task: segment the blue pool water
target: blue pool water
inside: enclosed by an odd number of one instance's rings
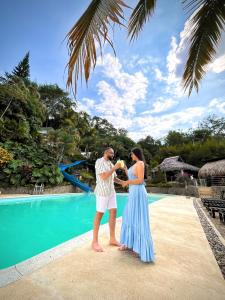
[[[92,229],[95,212],[95,198],[94,194],[64,194],[62,195],[46,195],[0,200],[0,269],[6,268],[22,261],[84,233]],[[121,216],[127,200],[127,194],[117,194],[118,212],[117,217]],[[155,202],[166,195],[149,195],[149,203]],[[108,218],[108,211],[102,219],[102,224],[106,223]]]

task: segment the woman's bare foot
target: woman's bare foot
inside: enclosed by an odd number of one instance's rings
[[[128,251],[131,255],[135,257],[139,257],[139,254],[135,252],[131,249],[129,248],[125,245],[121,245],[118,250],[123,251]]]
[[[125,245],[121,245],[118,249],[118,250],[123,251],[129,250],[127,246]]]
[[[132,250],[128,251],[132,254],[131,255],[137,258],[139,257],[139,254],[137,253]]]
[[[97,252],[103,252],[104,251],[102,247],[97,243],[99,242],[92,242],[92,249]]]
[[[114,246],[120,247],[121,245],[116,239],[112,239],[109,241],[109,245]]]

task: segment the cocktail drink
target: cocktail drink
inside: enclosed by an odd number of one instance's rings
[[[117,163],[119,163],[122,169],[123,168],[124,168],[125,165],[124,160],[118,160]]]

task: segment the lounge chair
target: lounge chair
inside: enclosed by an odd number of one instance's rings
[[[201,200],[203,204],[209,212],[212,217],[215,218],[216,216],[216,211],[219,215],[220,221],[224,222],[225,224],[225,198],[225,191],[221,191],[221,193],[214,198],[201,198]]]

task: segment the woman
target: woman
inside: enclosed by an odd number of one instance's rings
[[[140,257],[141,261],[146,262],[154,262],[155,260],[152,237],[151,237],[149,220],[148,201],[148,195],[146,190],[144,181],[145,177],[145,168],[144,157],[142,151],[138,148],[134,148],[131,153],[131,158],[135,163],[127,172],[127,168],[125,168],[128,177],[128,181],[123,181],[122,186],[124,187],[129,185],[129,192],[128,201],[123,214],[121,233],[121,237],[120,239],[121,245],[119,250],[130,250],[134,253]]]

